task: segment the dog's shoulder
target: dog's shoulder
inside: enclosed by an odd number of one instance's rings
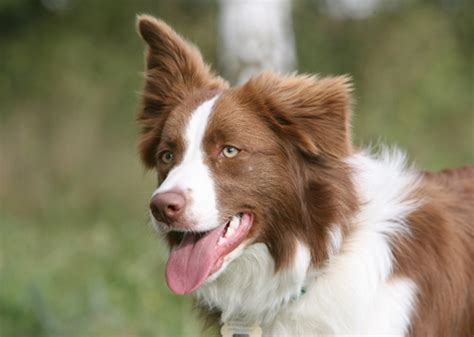
[[[441,170],[437,172],[423,172],[421,183],[416,191],[417,197],[421,202],[419,206],[408,218],[412,235],[406,238],[405,242],[395,247],[395,252],[404,248],[403,255],[410,256],[412,263],[410,268],[405,269],[410,276],[418,284],[419,298],[417,314],[412,323],[413,335],[442,335],[471,336],[474,330],[474,258],[474,166]],[[399,253],[395,253],[399,266],[406,263]],[[424,323],[429,320],[437,323],[429,327]],[[444,308],[433,312],[433,307]],[[459,322],[455,326],[452,322]]]

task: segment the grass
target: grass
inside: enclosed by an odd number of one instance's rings
[[[199,336],[199,327],[191,314],[191,304],[183,297],[173,296],[166,288],[163,281],[164,259],[163,248],[154,236],[152,230],[143,222],[125,218],[120,221],[78,222],[73,219],[61,218],[36,224],[3,217],[0,235],[1,252],[0,257],[0,298],[1,336]]]
[[[5,0],[0,6],[0,192],[0,337],[53,336],[89,337],[94,336],[198,336],[200,329],[189,298],[172,295],[164,283],[165,250],[147,223],[147,206],[149,195],[156,183],[153,173],[145,174],[138,161],[136,150],[137,131],[134,119],[141,79],[143,45],[134,32],[134,13],[150,13],[159,15],[200,46],[206,58],[215,64],[216,8],[214,2],[141,0],[136,2],[94,1],[72,1],[69,9],[58,12],[47,11],[38,2]],[[401,11],[387,12],[362,21],[328,19],[305,1],[295,1],[294,12],[300,71],[325,74],[352,73],[355,86],[354,140],[356,144],[383,142],[400,144],[422,169],[433,169],[474,163],[473,56],[474,25],[472,4],[464,2],[464,7],[448,9],[422,1],[412,2]]]

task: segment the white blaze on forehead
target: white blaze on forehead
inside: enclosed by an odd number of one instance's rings
[[[181,190],[187,196],[187,205],[185,216],[194,230],[201,231],[209,230],[218,226],[218,213],[216,203],[216,195],[213,180],[208,166],[204,163],[203,140],[213,106],[218,97],[217,95],[211,99],[204,102],[193,112],[186,127],[184,136],[185,142],[185,149],[182,162],[171,170],[165,180],[153,194],[153,195],[175,189]]]

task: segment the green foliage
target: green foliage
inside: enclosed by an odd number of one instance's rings
[[[135,13],[149,13],[162,17],[201,48],[207,60],[216,65],[217,9],[214,1],[115,1],[69,0],[64,10],[50,11],[40,4],[62,1],[2,0],[0,6],[0,336],[197,336],[199,329],[188,299],[171,295],[164,284],[164,249],[147,224],[147,201],[155,180],[154,174],[145,174],[137,159],[135,115],[141,82],[143,44],[136,35],[134,25]],[[296,1],[294,8],[294,22],[297,39],[300,71],[323,74],[352,73],[355,82],[354,137],[357,144],[381,140],[405,147],[420,167],[432,169],[472,163],[474,158],[473,70],[474,12],[472,1],[458,1],[459,7],[442,7],[431,2],[412,1],[396,10],[380,13],[365,20],[334,20],[323,15],[314,1]]]

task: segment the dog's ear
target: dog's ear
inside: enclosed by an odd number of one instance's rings
[[[162,21],[147,15],[137,16],[137,30],[147,45],[145,60],[146,65],[145,72],[145,84],[143,92],[142,106],[138,115],[138,120],[142,128],[142,135],[140,143],[140,150],[143,161],[148,168],[154,166],[155,159],[154,149],[159,141],[161,129],[169,113],[187,97],[200,90],[220,90],[228,87],[227,82],[212,73],[209,68],[204,62],[198,49],[178,35],[172,28]]]
[[[350,114],[352,85],[349,77],[345,76],[320,78],[304,75],[283,77],[269,72],[265,72],[249,80],[243,87],[245,91],[250,90],[251,94],[259,96],[263,106],[262,110],[265,118],[278,135],[285,138],[292,144],[305,156],[313,157],[324,154],[334,158],[343,158],[352,152],[349,120]]]

